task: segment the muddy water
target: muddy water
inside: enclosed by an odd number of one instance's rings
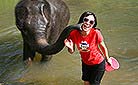
[[[137,85],[138,83],[138,53],[138,14],[137,16],[138,10],[138,2],[135,0],[80,0],[69,0],[65,0],[70,10],[71,15],[70,24],[78,23],[77,22],[79,17],[81,13],[87,10],[95,12],[97,16],[98,20],[98,26],[102,31],[103,36],[104,34],[105,41],[108,47],[109,53],[112,56],[116,57],[120,63],[120,69],[116,71],[105,73],[104,77],[102,81],[102,85]],[[83,85],[83,83],[81,79],[81,67],[80,58],[78,52],[76,52],[72,55],[68,53],[66,48],[65,48],[59,53],[55,55],[51,61],[41,65],[38,62],[40,58],[39,53],[35,59],[36,60],[31,67],[28,67],[23,64],[22,59],[22,38],[20,33],[16,27],[15,25],[14,14],[14,7],[18,0],[0,0],[0,56],[0,80],[1,84],[3,82],[10,85]]]

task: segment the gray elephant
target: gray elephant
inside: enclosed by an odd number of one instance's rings
[[[20,31],[22,35],[23,39],[23,61],[30,60],[32,61],[36,53],[37,52],[41,54],[42,56],[41,62],[42,61],[47,61],[51,59],[51,55],[54,54],[55,54],[62,50],[64,46],[64,40],[68,35],[71,30],[77,29],[80,27],[76,26],[70,26],[66,27],[66,26],[68,23],[70,15],[69,10],[65,3],[63,1],[59,0],[22,0],[16,5],[15,10],[16,25],[17,27]]]

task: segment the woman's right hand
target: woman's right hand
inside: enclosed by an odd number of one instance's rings
[[[64,42],[66,47],[67,47],[73,51],[74,51],[73,48],[73,43],[71,39],[67,40],[69,39],[65,39]]]

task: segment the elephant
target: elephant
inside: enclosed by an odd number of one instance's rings
[[[74,25],[68,26],[67,25],[69,21],[70,15],[69,9],[65,3],[63,1],[59,0],[21,0],[16,4],[15,9],[15,20],[16,26],[19,30],[21,33],[23,40],[23,61],[30,60],[28,61],[33,61],[34,58],[36,54],[36,52],[40,53],[42,57],[41,62],[49,61],[52,57],[52,54],[55,54],[62,50],[64,46],[64,39],[67,38],[67,37],[72,30],[77,29],[78,31],[79,27],[78,25]]]

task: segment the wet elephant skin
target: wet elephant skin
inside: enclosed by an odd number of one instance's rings
[[[50,59],[52,54],[54,54],[58,52],[64,47],[64,43],[62,42],[65,37],[63,38],[58,36],[66,35],[64,35],[64,29],[68,23],[70,16],[69,10],[65,3],[63,1],[59,0],[20,0],[17,4],[15,8],[15,13],[16,25],[17,27],[20,31],[22,35],[23,41],[23,59],[24,61],[29,59],[30,57],[32,61],[35,55],[37,51],[38,52],[42,55],[42,61],[46,61]],[[60,48],[57,46],[60,42]],[[70,28],[70,25],[69,27],[66,28]],[[62,35],[61,33],[62,31]],[[58,39],[59,37],[59,41]]]

